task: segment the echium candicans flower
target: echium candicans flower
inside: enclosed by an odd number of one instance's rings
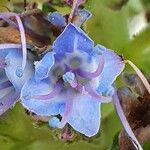
[[[27,55],[26,50],[26,46],[25,35],[23,25],[20,18],[17,14],[13,13],[1,13],[0,15],[0,19],[1,18],[16,28],[19,28],[20,32],[21,40],[21,44],[14,44],[10,43],[0,44],[0,115],[1,115],[14,105],[19,98],[20,92],[23,85],[26,80],[28,80],[33,73],[33,68],[34,70],[32,63],[33,61],[31,57],[28,60],[26,64]],[[16,18],[18,25],[13,21],[8,18],[13,17],[11,16],[16,17]],[[22,51],[23,49],[23,53],[22,55]]]
[[[62,33],[54,42],[52,46],[52,52],[46,53],[44,57],[39,61],[35,63],[35,75],[28,81],[24,85],[21,92],[21,98],[23,106],[29,110],[41,116],[54,116],[60,114],[62,117],[61,122],[57,117],[52,117],[49,122],[50,125],[61,128],[65,126],[66,123],[69,123],[74,129],[87,136],[91,137],[98,133],[100,125],[100,109],[101,103],[110,102],[109,94],[112,89],[112,85],[116,78],[122,71],[124,67],[124,63],[121,57],[114,52],[100,45],[95,46],[92,40],[78,27],[70,23],[66,27]]]

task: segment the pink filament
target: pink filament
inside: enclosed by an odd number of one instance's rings
[[[23,25],[23,24],[20,17],[16,13],[8,12],[6,13],[1,13],[0,16],[2,18],[7,18],[4,20],[8,20],[9,18],[14,16],[15,17],[18,24],[19,29],[20,33],[22,48],[23,53],[22,68],[21,66],[22,71],[25,69],[27,56],[27,51],[26,42],[25,31]]]
[[[73,0],[73,4],[71,12],[69,16],[68,22],[71,22],[73,17],[75,14],[78,8],[82,1],[83,0]]]
[[[78,75],[85,78],[95,78],[99,76],[102,72],[104,67],[104,58],[105,57],[101,56],[100,61],[98,67],[95,72],[91,73],[86,71],[84,71],[80,69],[77,70]]]
[[[88,93],[88,94],[95,99],[92,100],[95,100],[101,103],[107,103],[111,102],[111,97],[105,97],[97,93],[97,91],[95,91],[89,86],[91,85],[87,85],[86,84],[85,89]]]
[[[49,94],[45,95],[41,95],[33,96],[34,99],[44,100],[48,100],[52,98],[53,98],[59,94],[63,87],[62,83],[57,83],[53,90],[53,92],[52,90]]]
[[[71,114],[73,106],[73,96],[71,91],[69,89],[67,92],[67,100],[66,100],[64,113],[61,121],[59,125],[58,126],[59,128],[63,128],[67,122]]]
[[[134,70],[137,74],[143,83],[145,87],[149,93],[150,95],[150,84],[149,83],[143,74],[140,70],[141,69],[137,69],[139,68],[129,60],[125,60],[125,62],[129,64]]]
[[[10,49],[15,48],[13,49],[17,48],[21,48],[21,45],[19,44],[0,44],[0,49]]]
[[[125,115],[124,114],[123,110],[120,104],[120,102],[116,91],[115,94],[113,96],[113,102],[116,109],[117,113],[119,117],[126,132],[131,139],[132,142],[137,150],[143,150],[143,149],[135,136],[127,120]]]

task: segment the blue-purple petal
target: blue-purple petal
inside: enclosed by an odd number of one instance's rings
[[[94,45],[93,41],[89,38],[87,34],[82,31],[84,30],[82,30],[78,27],[70,23],[70,24],[67,25],[65,29],[59,37],[54,41],[53,45],[53,49],[56,54],[57,55],[55,56],[60,58],[60,56],[63,57],[67,54],[65,53],[71,53],[76,50],[80,51],[81,53],[84,52],[85,52],[90,55],[92,52]]]
[[[44,95],[49,93],[52,89],[53,91],[53,87],[51,87],[51,83],[50,83],[49,79],[45,79],[40,82],[36,82],[34,78],[35,77],[33,77],[25,83],[22,89],[21,94],[21,101],[24,107],[33,112],[37,114],[37,115],[46,116],[55,115],[59,114],[59,109],[63,103],[64,100],[59,96],[60,97],[53,98],[49,100],[46,100],[34,99],[34,96],[40,95]]]
[[[18,77],[16,74],[16,72],[17,68],[21,66],[22,58],[21,50],[19,49],[15,49],[11,51],[10,51],[6,57],[5,58],[7,66],[5,67],[5,71],[7,76],[9,80],[13,85],[15,87],[16,91],[20,92],[22,87],[24,84],[33,74],[34,73],[33,62],[32,60],[28,60],[26,66],[25,71],[24,69],[23,75],[22,77]]]
[[[38,62],[39,61],[35,62],[35,80],[38,81],[39,81],[48,77],[49,73],[49,72],[51,68],[54,64],[55,60],[54,55],[55,54],[51,52],[47,52],[49,53],[45,54],[45,56]]]
[[[104,57],[104,68],[99,78],[99,85],[97,89],[98,92],[101,93],[106,93],[109,89],[113,83],[123,70],[125,66],[125,64],[120,56],[119,56],[113,51],[109,49],[105,49],[105,48],[98,45],[95,47],[97,52],[99,48],[99,53],[102,52],[102,54]]]
[[[91,12],[87,11],[89,10],[83,9],[78,11],[78,15],[75,19],[74,21],[73,19],[73,23],[78,26],[80,27],[82,24],[90,18],[91,18],[92,15]]]
[[[48,21],[50,22],[55,26],[59,28],[64,28],[67,24],[66,23],[66,19],[58,12],[54,12],[48,15]]]
[[[77,131],[89,137],[96,135],[98,133],[100,126],[100,120],[101,116],[100,107],[101,106],[100,103],[95,100],[91,97],[87,95],[81,95],[76,97],[73,102],[73,109],[71,115],[70,113],[70,118],[68,119],[68,123]],[[66,106],[62,107],[61,106],[60,113],[63,114],[64,108]]]

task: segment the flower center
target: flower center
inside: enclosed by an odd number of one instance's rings
[[[78,93],[82,94],[84,93],[88,94],[96,99],[100,99],[100,95],[90,87],[89,82],[92,79],[98,77],[101,73],[103,69],[104,65],[104,59],[102,56],[101,58],[98,65],[97,69],[93,72],[83,71],[85,70],[80,69],[81,59],[78,57],[74,57],[70,59],[70,65],[68,65],[64,64],[64,68],[59,66],[55,66],[52,70],[52,75],[56,80],[54,81],[55,83],[54,89],[48,94],[44,95],[39,95],[32,97],[35,99],[44,100],[48,100],[55,97],[56,96],[62,92],[64,93],[65,92],[66,94],[66,91],[71,89],[75,92],[73,93]],[[66,90],[63,90],[64,89]]]

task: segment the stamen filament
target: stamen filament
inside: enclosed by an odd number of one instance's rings
[[[91,85],[86,85],[85,87],[85,91],[87,91],[90,96],[94,98],[94,100],[95,100],[101,103],[107,103],[111,102],[112,98],[110,97],[105,97],[101,95],[100,95],[89,86]]]
[[[67,93],[67,97],[66,95],[67,99],[65,104],[65,108],[63,116],[61,121],[59,125],[58,124],[58,128],[63,128],[66,124],[71,114],[73,106],[73,97],[72,92],[68,90]]]
[[[81,2],[80,1],[82,0],[73,0],[73,4],[72,9],[69,16],[68,22],[70,23],[72,21],[73,17],[75,14],[77,10],[77,9],[79,6]]]
[[[16,28],[17,27],[16,23],[15,23],[11,20],[8,18],[6,18],[6,16],[0,14],[0,19],[2,19],[12,26]]]
[[[53,90],[53,92],[52,90],[49,94],[45,95],[40,95],[34,96],[31,98],[35,99],[44,100],[48,100],[57,96],[61,91],[63,87],[63,84],[61,83],[57,83]]]
[[[82,69],[77,69],[77,74],[82,77],[87,78],[91,78],[89,79],[94,78],[95,78],[99,76],[102,72],[104,67],[104,58],[105,57],[101,56],[100,61],[98,67],[95,72],[91,73],[86,71],[80,70]]]
[[[25,70],[27,55],[27,51],[26,42],[25,31],[23,25],[23,24],[20,17],[18,17],[20,16],[14,13],[8,13],[10,12],[5,13],[1,13],[1,18],[2,16],[8,18],[14,16],[15,17],[18,24],[19,29],[20,33],[22,47],[23,57],[21,69],[19,66],[16,71],[16,75],[19,77],[22,77],[23,73],[24,68]]]
[[[132,142],[137,150],[143,150],[142,146],[140,144],[134,134],[127,120],[122,108],[118,97],[117,92],[115,92],[113,96],[113,102],[116,109],[118,115],[125,130],[128,135],[131,139]]]
[[[149,93],[150,95],[150,84],[149,83],[143,74],[138,68],[135,64],[132,64],[134,63],[129,60],[125,60],[125,62],[129,64],[134,70],[142,81],[145,87]]]
[[[0,44],[0,49],[10,49],[15,48],[13,49],[17,48],[21,48],[21,44],[11,44],[7,43],[9,44]]]

